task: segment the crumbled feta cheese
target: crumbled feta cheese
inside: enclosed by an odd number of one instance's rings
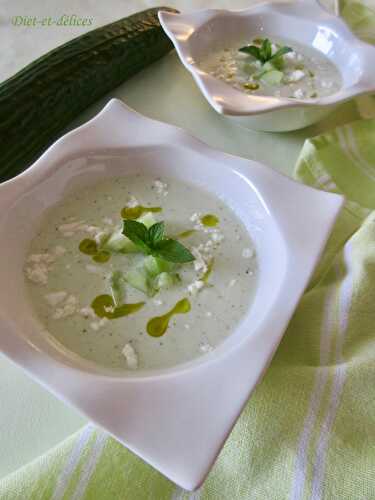
[[[28,279],[36,284],[40,284],[43,285],[47,284],[48,279],[47,276],[47,270],[45,267],[41,268],[42,267],[37,267],[35,268],[26,268],[25,271],[26,275]]]
[[[168,193],[168,185],[160,180],[156,180],[153,182],[153,186],[157,193],[161,195],[166,196]]]
[[[208,342],[202,342],[199,344],[199,348],[201,352],[206,353],[210,352],[214,349],[213,348]]]
[[[155,305],[160,306],[163,304],[163,301],[158,299],[154,299],[153,301]]]
[[[203,274],[207,271],[208,267],[205,259],[202,254],[202,247],[198,246],[199,247],[192,247],[191,252],[195,258],[194,263],[193,263],[195,271],[199,272]]]
[[[54,256],[53,256],[48,253],[45,253],[41,254],[33,254],[28,257],[27,262],[34,264],[40,264],[38,263],[45,264],[49,264],[53,263],[55,259]]]
[[[91,307],[87,306],[82,308],[81,307],[80,311],[79,311],[82,316],[87,319],[90,318],[96,318],[96,315],[94,311]]]
[[[69,295],[64,301],[61,306],[56,309],[52,317],[55,319],[59,319],[67,317],[72,315],[76,313],[78,308],[78,301],[76,297],[72,295]]]
[[[301,70],[293,70],[288,76],[289,83],[290,82],[297,82],[304,78],[305,76],[305,72]]]
[[[80,231],[82,226],[85,225],[85,221],[77,221],[75,222],[74,222],[63,224],[58,227],[59,232],[60,232],[65,236],[72,236],[75,232]]]
[[[122,354],[124,355],[127,365],[129,369],[137,369],[138,367],[138,356],[135,350],[131,344],[127,343],[122,350]]]
[[[94,236],[100,232],[101,232],[99,228],[97,226],[89,225],[83,225],[81,229],[82,229],[82,231],[86,232],[89,234]]]
[[[296,61],[297,57],[297,53],[294,51],[292,51],[283,55],[284,59],[286,59],[292,61]]]
[[[109,235],[110,234],[106,231],[100,231],[95,234],[94,239],[97,245],[101,245],[104,241]]]
[[[95,331],[97,331],[99,330],[107,324],[109,320],[108,319],[104,317],[105,318],[101,318],[99,321],[93,322],[90,323],[90,328]]]
[[[52,264],[55,260],[55,256],[48,253],[44,253],[42,254],[33,254],[28,257],[27,260],[28,265],[25,268],[25,274],[28,279],[36,284],[46,285],[48,281],[48,273],[52,267]]]
[[[246,249],[243,249],[242,253],[242,257],[245,258],[250,258],[254,255],[254,251],[253,250],[249,248],[244,248]]]
[[[195,222],[196,222],[200,221],[201,215],[200,213],[193,213],[190,218],[190,221]]]
[[[112,306],[104,306],[104,311],[108,313],[113,313],[115,310],[116,309]]]
[[[237,281],[236,279],[232,279],[229,283],[229,287],[233,287],[236,283]]]
[[[126,204],[126,205],[128,208],[132,208],[136,207],[140,205],[139,201],[133,196],[131,196]]]
[[[305,97],[305,93],[302,89],[298,88],[300,89],[295,90],[293,94],[294,97],[298,99],[303,99]]]
[[[91,235],[97,234],[100,230],[98,227],[91,225],[86,224],[85,221],[79,221],[63,224],[58,227],[59,232],[61,232],[64,237],[69,237],[73,236],[76,232],[86,232]]]
[[[212,241],[216,243],[220,243],[224,238],[224,235],[222,233],[218,232],[213,232],[211,236]]]
[[[197,280],[195,281],[189,285],[188,286],[188,292],[192,295],[196,295],[205,285],[204,281],[200,280]]]
[[[112,218],[108,217],[105,217],[102,219],[104,224],[109,225],[113,225],[114,223]]]
[[[45,298],[49,305],[51,306],[55,306],[62,302],[67,296],[67,292],[63,291],[59,291],[61,292],[53,292],[45,295]]]

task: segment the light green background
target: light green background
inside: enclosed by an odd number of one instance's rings
[[[259,133],[242,129],[228,122],[213,111],[202,97],[186,70],[178,63],[177,56],[173,53],[117,89],[111,95],[121,98],[141,113],[182,127],[212,146],[230,153],[258,160],[290,175],[304,140],[339,123],[347,122],[360,116],[356,104],[350,103],[343,106],[321,124],[295,133],[282,134]],[[84,424],[85,420],[34,383],[4,357],[0,357],[0,477],[18,468],[54,445]],[[72,0],[58,1],[0,0],[0,80],[6,79],[34,59],[60,44],[84,32],[85,28],[69,27],[14,27],[11,22],[12,16],[24,15],[56,18],[64,14],[93,18],[92,29],[139,10],[161,4],[160,2],[135,0],[107,0],[102,2],[86,0],[78,2]],[[207,7],[242,8],[249,6],[251,0],[234,0],[196,1],[170,1],[165,4],[184,10]],[[86,112],[72,127],[94,115],[108,99],[109,95]],[[364,101],[363,110],[367,109]]]

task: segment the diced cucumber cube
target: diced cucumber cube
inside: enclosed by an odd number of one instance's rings
[[[155,224],[157,221],[151,212],[147,212],[137,219],[138,222],[142,223],[148,228]]]
[[[117,228],[108,238],[102,245],[102,249],[108,251],[112,252],[131,253],[139,251],[134,243],[121,233],[123,228],[121,224],[121,227]],[[142,223],[148,228],[155,224],[156,220],[151,212],[147,212],[136,220]]]
[[[167,289],[173,286],[180,281],[179,276],[176,274],[172,274],[167,272],[163,272],[156,276],[156,277],[154,281],[154,288],[158,290],[165,289]]]
[[[110,284],[111,293],[115,304],[117,306],[121,305],[124,301],[125,295],[125,281],[123,273],[120,271],[114,271],[111,275],[109,280]]]
[[[169,272],[175,269],[175,264],[172,263],[151,255],[149,255],[144,259],[143,263],[144,267],[150,276],[154,277],[164,272]]]
[[[127,283],[136,289],[141,291],[146,294],[150,296],[154,295],[155,291],[151,285],[149,276],[146,270],[141,266],[139,266],[132,270],[128,271],[125,275],[125,279]]]
[[[122,226],[115,230],[109,237],[102,246],[102,249],[107,251],[114,252],[121,252],[128,253],[137,251],[137,247],[127,237],[122,234]]]
[[[257,69],[255,65],[251,63],[246,63],[248,62],[244,63],[242,67],[243,71],[249,75],[252,75]]]
[[[272,70],[263,74],[261,78],[261,81],[266,84],[272,86],[279,85],[281,82],[284,76],[282,72],[276,70]]]
[[[267,62],[262,66],[262,70],[263,74],[267,73],[267,72],[275,70],[276,68],[273,63],[274,62]]]

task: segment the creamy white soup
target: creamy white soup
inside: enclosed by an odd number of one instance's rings
[[[213,349],[232,333],[248,309],[254,293],[257,277],[257,262],[253,244],[245,228],[232,210],[217,197],[192,185],[170,178],[157,179],[140,175],[105,180],[94,186],[74,193],[49,210],[31,244],[24,270],[31,300],[37,315],[51,335],[69,351],[106,367],[129,370],[169,367],[205,354]]]
[[[332,95],[342,87],[342,81],[340,73],[333,63],[320,52],[312,48],[288,40],[277,38],[270,39],[259,36],[250,40],[244,40],[235,45],[222,48],[213,51],[197,63],[205,71],[235,88],[250,95],[260,95],[301,99],[314,99]]]

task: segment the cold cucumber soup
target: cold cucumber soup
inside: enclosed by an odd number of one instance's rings
[[[256,284],[257,262],[253,244],[245,228],[229,207],[213,195],[194,186],[172,178],[154,179],[143,174],[106,180],[94,186],[74,193],[49,210],[30,246],[24,269],[25,277],[34,309],[49,333],[70,351],[84,358],[113,369],[131,370],[166,367],[190,360],[210,351],[231,334],[249,308]]]
[[[300,99],[315,99],[331,95],[338,91],[342,85],[341,75],[333,63],[320,52],[310,47],[279,38],[266,38],[259,36],[250,40],[243,40],[234,46],[230,46],[215,50],[202,60],[197,63],[204,71],[225,82],[233,87],[250,95],[257,95],[281,97]]]

